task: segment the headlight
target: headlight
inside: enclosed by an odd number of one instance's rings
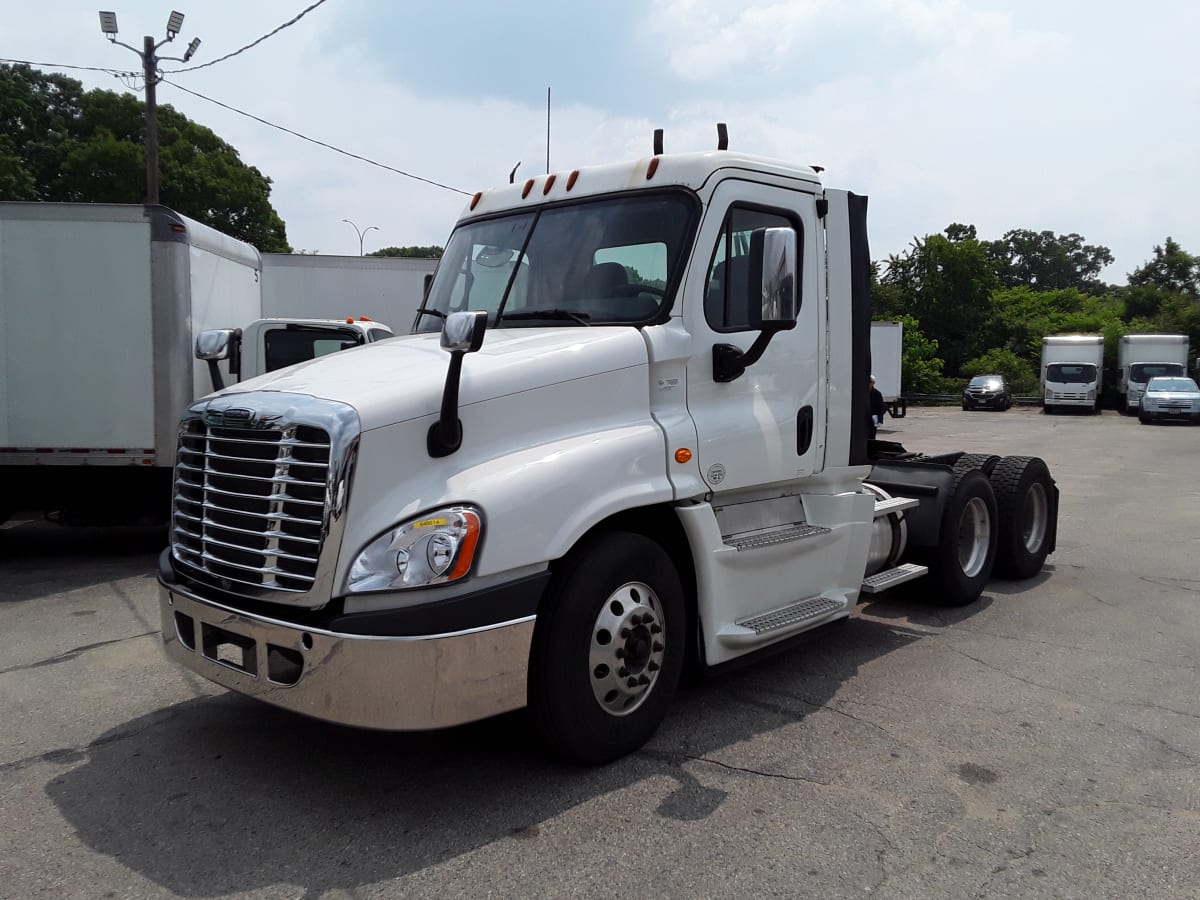
[[[357,556],[351,566],[347,582],[348,592],[391,590],[448,583],[461,579],[470,571],[482,532],[482,518],[480,512],[468,507],[449,507],[430,512],[387,531],[367,545]]]
[[[1087,392],[1086,399],[1090,400],[1094,400],[1096,395],[1096,390],[1092,389]]]

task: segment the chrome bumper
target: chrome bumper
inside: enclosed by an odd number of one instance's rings
[[[445,727],[481,719],[525,706],[528,661],[535,617],[457,633],[414,637],[384,637],[342,634],[310,629],[228,609],[161,581],[159,586],[164,648],[171,659],[222,686],[305,715],[346,725],[393,730],[419,730]]]

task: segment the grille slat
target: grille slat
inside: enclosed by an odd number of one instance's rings
[[[305,593],[315,584],[328,519],[326,505],[330,484],[330,460],[333,443],[325,429],[305,424],[280,424],[270,429],[207,426],[201,419],[186,420],[180,434],[175,479],[173,553],[178,562],[220,580],[222,585],[238,585],[271,592]]]

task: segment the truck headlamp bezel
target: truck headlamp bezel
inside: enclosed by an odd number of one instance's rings
[[[447,584],[467,577],[471,572],[481,541],[484,524],[482,512],[472,506],[457,505],[431,510],[389,529],[371,541],[356,554],[346,577],[346,593],[359,593],[402,590]]]

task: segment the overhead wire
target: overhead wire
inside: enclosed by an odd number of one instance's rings
[[[263,118],[187,88],[163,78],[161,82],[210,103],[311,143],[402,176],[466,196],[470,196],[470,192],[399,169],[308,136],[294,130],[269,121]]]
[[[176,74],[194,71],[215,65],[240,54],[252,48],[297,22],[307,14],[323,4],[327,0],[317,0],[291,19],[250,43],[228,54],[208,62],[197,65],[179,69],[163,71],[159,74]]]
[[[24,60],[4,58],[0,58],[0,63],[5,63],[52,69],[65,69],[101,72],[118,77],[133,75],[141,77],[142,71],[134,72],[130,70],[123,70],[101,67],[82,66],[58,63],[40,62],[35,62]]]

